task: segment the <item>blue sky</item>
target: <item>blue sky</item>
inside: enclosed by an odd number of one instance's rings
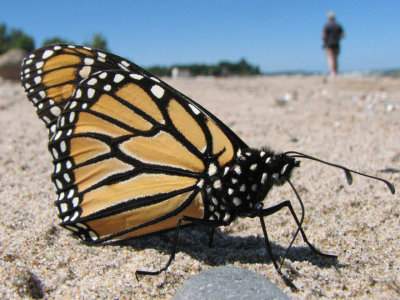
[[[342,52],[340,56],[340,69],[345,70],[400,68],[400,1],[394,0],[323,0],[239,1],[233,0],[173,1],[132,1],[106,0],[88,1],[52,1],[46,0],[38,1],[26,0],[14,1],[0,0],[0,23],[4,23],[11,28],[18,28],[35,38],[36,46],[40,47],[45,38],[59,36],[79,44],[91,39],[93,33],[102,33],[106,38],[111,52],[127,58],[145,67],[157,64],[165,65],[191,63],[214,63],[224,60],[237,61],[243,57],[250,62],[259,66],[265,72],[290,70],[327,71],[327,66],[322,48],[321,31],[326,19],[326,13],[331,10],[335,11],[338,22],[342,24],[347,35],[342,44]]]

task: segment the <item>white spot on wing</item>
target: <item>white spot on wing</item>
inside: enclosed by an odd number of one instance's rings
[[[66,145],[65,141],[62,141],[60,144],[60,148],[61,152],[65,152],[66,150]]]
[[[64,176],[63,176],[66,182],[70,182],[70,176],[66,173],[65,172]]]
[[[151,89],[151,91],[157,98],[161,98],[164,94],[164,89],[158,85],[154,85]]]
[[[204,184],[204,180],[202,179],[201,178],[197,184],[198,187],[202,188]]]
[[[92,65],[94,63],[94,59],[90,58],[85,58],[84,60],[84,64],[87,65]]]
[[[47,59],[49,57],[53,55],[54,51],[52,50],[47,50],[43,53],[42,57],[43,59]]]
[[[138,74],[130,74],[130,77],[136,80],[140,80],[144,77],[142,75]]]
[[[94,96],[95,92],[96,91],[92,88],[89,88],[87,91],[88,98],[90,99]]]
[[[59,131],[55,134],[54,139],[55,141],[59,139],[61,137],[62,133],[62,131]]]
[[[120,74],[116,74],[114,78],[114,82],[117,83],[121,82],[124,78],[124,76]]]
[[[88,77],[91,71],[91,67],[87,66],[85,66],[79,71],[79,75],[83,78],[84,78]]]
[[[130,65],[127,61],[123,60],[125,61],[121,61],[121,64],[127,67],[131,66]]]
[[[61,182],[57,179],[56,178],[55,182],[58,189],[62,189],[63,186]]]
[[[71,112],[69,116],[69,122],[71,122],[72,123],[75,117],[75,112]]]
[[[78,211],[75,211],[72,217],[71,216],[71,221],[73,221],[78,218],[79,214]]]
[[[220,180],[216,180],[213,185],[215,187],[213,188],[220,189],[222,185],[222,184]]]
[[[75,191],[72,189],[71,189],[68,194],[67,197],[68,198],[72,198],[74,194]]]
[[[81,228],[86,229],[87,229],[87,226],[85,224],[81,223],[76,223],[75,225]]]
[[[35,65],[37,69],[39,69],[43,67],[44,63],[44,61],[40,61],[35,64]]]
[[[95,85],[97,83],[97,79],[96,78],[92,78],[86,83],[89,85]]]
[[[77,99],[81,97],[82,93],[81,89],[78,89],[75,94],[75,98],[77,98]]]
[[[80,198],[76,197],[72,200],[72,203],[73,207],[77,207],[79,203],[79,199]]]
[[[217,166],[213,163],[212,162],[209,166],[208,173],[209,176],[212,176],[216,174],[217,172]]]
[[[58,153],[56,149],[54,148],[53,147],[52,152],[54,159],[58,159]]]
[[[197,115],[201,114],[200,113],[200,112],[196,107],[191,104],[189,104],[189,106],[193,112]]]
[[[77,102],[76,101],[72,101],[69,107],[70,109],[74,108],[77,104]]]
[[[61,203],[60,205],[60,209],[61,213],[65,213],[68,209],[68,205],[65,203]]]
[[[89,231],[90,238],[94,241],[98,239],[97,235],[92,231]]]
[[[43,120],[48,124],[50,123],[50,119],[46,116],[43,116]]]
[[[32,80],[35,80],[35,83],[38,84],[42,82],[42,77],[38,76],[37,76]]]
[[[61,110],[58,106],[54,106],[50,108],[50,111],[53,115],[58,116],[61,114]]]
[[[62,192],[59,194],[58,201],[59,201],[63,200],[65,196],[65,194],[66,193]]]
[[[128,72],[130,71],[127,67],[120,63],[117,65],[122,69]]]

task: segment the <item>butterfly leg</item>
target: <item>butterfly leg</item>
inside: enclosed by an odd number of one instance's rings
[[[183,221],[191,222],[193,224],[197,224],[202,225],[211,226],[213,229],[211,232],[210,240],[209,244],[212,244],[214,229],[216,227],[225,224],[223,223],[218,221],[214,221],[195,218],[187,216],[182,216],[179,220],[176,227],[175,235],[173,245],[171,251],[170,257],[168,261],[163,268],[162,268],[157,271],[143,271],[139,270],[135,272],[137,280],[139,275],[157,275],[164,271],[168,269],[168,268],[175,256],[178,240],[180,228],[182,224]]]
[[[315,248],[308,240],[301,226],[301,222],[299,221],[290,201],[287,200],[274,206],[264,209],[263,209],[261,204],[257,208],[247,215],[250,217],[259,217],[261,225],[265,239],[265,244],[267,252],[271,259],[276,270],[281,277],[284,281],[293,291],[297,291],[297,287],[282,273],[281,268],[286,255],[299,231],[301,234],[304,240],[312,251],[320,255],[332,258],[336,258],[336,256],[322,253]],[[280,267],[279,267],[275,258],[273,255],[271,245],[268,236],[265,224],[264,217],[274,214],[280,210],[285,207],[288,207],[298,227],[298,229],[283,258]]]
[[[279,268],[277,263],[273,255],[270,242],[268,238],[264,220],[262,215],[260,215],[259,218],[260,218],[261,226],[263,231],[265,243],[266,248],[269,256],[270,256],[274,266],[276,270],[281,277],[284,281],[291,289],[292,291],[296,291],[298,290],[296,286],[292,283],[290,279],[288,278],[282,273],[281,268]]]
[[[288,207],[298,227],[298,230],[301,234],[305,242],[313,252],[319,255],[331,258],[337,258],[337,256],[323,253],[318,250],[309,242],[298,218],[294,210],[290,201],[288,200],[287,200],[274,206],[264,209],[260,209],[256,210],[256,214],[261,218],[262,217],[268,216],[273,214],[285,207]],[[297,233],[297,231],[295,235],[296,237]]]

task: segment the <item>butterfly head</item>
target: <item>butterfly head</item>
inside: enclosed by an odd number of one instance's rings
[[[293,169],[300,166],[300,162],[289,156],[285,154],[276,154],[271,157],[268,166],[268,173],[272,175],[273,185],[278,185],[278,186],[282,185],[287,182],[288,179],[290,179]]]

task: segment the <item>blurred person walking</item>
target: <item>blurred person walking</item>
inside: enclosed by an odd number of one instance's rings
[[[326,25],[324,26],[322,34],[323,44],[327,58],[331,77],[335,77],[338,72],[338,61],[337,59],[340,52],[340,39],[344,38],[345,34],[343,29],[341,25],[336,22],[334,12],[329,12],[327,15],[328,21]]]

